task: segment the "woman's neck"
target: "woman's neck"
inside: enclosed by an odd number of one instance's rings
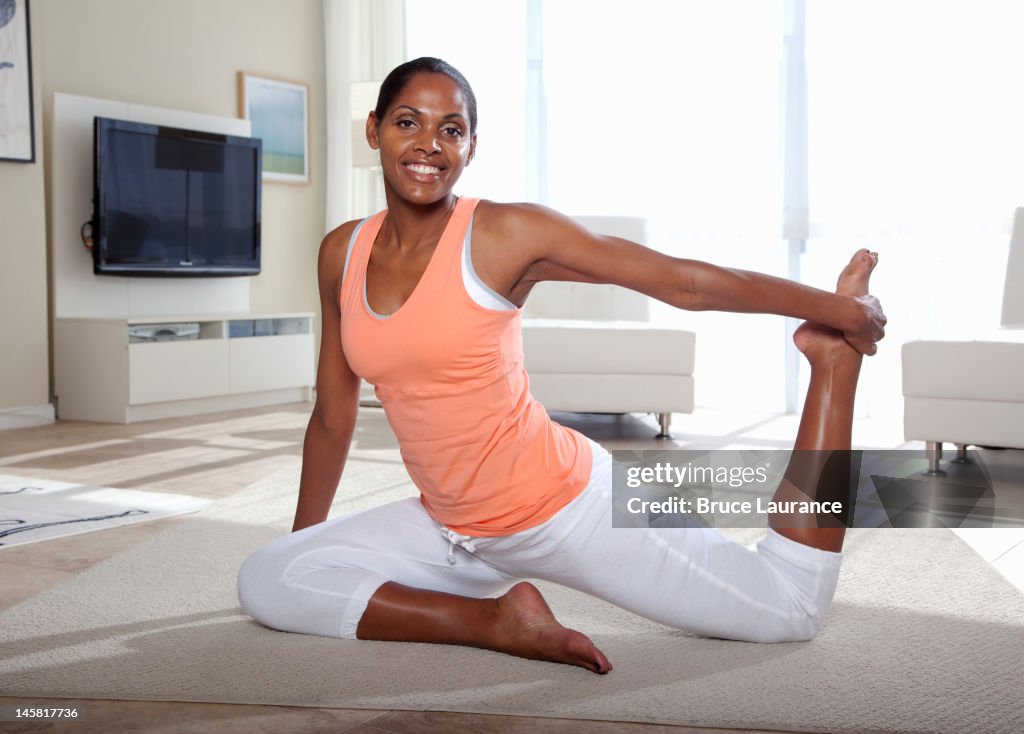
[[[425,245],[435,245],[443,228],[455,206],[458,197],[451,193],[439,201],[424,205],[411,203],[393,195],[391,191],[386,191],[388,210],[384,224],[388,237],[400,251],[413,251]]]

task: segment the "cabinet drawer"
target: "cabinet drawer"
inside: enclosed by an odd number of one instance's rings
[[[206,397],[227,394],[229,387],[229,364],[226,340],[214,339],[194,341],[139,343],[129,345],[129,404],[141,404]]]
[[[297,334],[233,339],[228,340],[230,351],[230,393],[244,393],[313,385],[313,334]]]

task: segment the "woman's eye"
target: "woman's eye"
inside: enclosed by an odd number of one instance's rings
[[[461,137],[463,134],[461,129],[457,127],[451,126],[443,129],[443,132],[447,135],[455,137]]]
[[[396,125],[401,128],[405,129],[409,129],[414,126],[414,122],[409,119],[401,119],[396,121]]]

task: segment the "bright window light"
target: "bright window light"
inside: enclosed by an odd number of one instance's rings
[[[616,214],[648,217],[651,246],[674,255],[782,275],[787,269],[786,243],[781,239],[782,159],[780,76],[783,45],[783,0],[630,1],[534,0],[542,22],[546,147],[526,138],[537,130],[527,123],[527,0],[475,3],[458,12],[438,0],[406,0],[409,55],[441,55],[464,71],[480,95],[479,153],[460,188],[467,194],[508,201],[526,198],[528,174],[539,169],[526,151],[546,150],[546,203],[568,214]],[[1013,0],[862,0],[856,3],[812,2],[806,3],[810,239],[801,265],[804,282],[829,289],[852,252],[863,245],[880,251],[883,260],[872,284],[890,315],[888,338],[863,370],[860,411],[898,420],[902,405],[899,355],[902,342],[939,335],[981,337],[997,328],[1010,225],[1015,207],[1024,205],[1024,42],[1024,4]],[[654,317],[698,332],[697,403],[713,407],[776,410],[783,406],[783,327],[780,318],[678,312],[666,306],[654,309]]]

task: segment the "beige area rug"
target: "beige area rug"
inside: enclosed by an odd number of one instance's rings
[[[436,710],[800,731],[1024,732],[1024,596],[993,572],[973,551],[945,529],[852,532],[838,595],[824,633],[809,643],[763,645],[696,638],[661,627],[579,594],[551,586],[543,587],[561,620],[592,635],[617,667],[604,678],[573,667],[518,659],[476,649],[415,644],[348,641],[274,632],[240,615],[235,594],[235,571],[248,552],[289,527],[295,500],[297,469],[280,472],[53,588],[0,614],[0,691],[10,695],[252,703],[382,709]],[[407,477],[390,452],[385,460],[350,460],[335,511],[342,511],[410,494]]]
[[[46,479],[37,479],[0,474],[0,551],[4,548],[158,519],[197,511],[209,504],[209,500],[178,494],[145,490],[108,488]]]

